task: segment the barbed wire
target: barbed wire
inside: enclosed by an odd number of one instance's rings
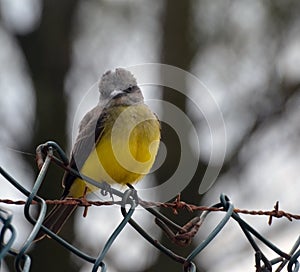
[[[4,257],[9,254],[15,257],[15,271],[30,271],[31,259],[27,253],[38,232],[42,230],[50,237],[74,254],[85,261],[93,264],[92,272],[108,270],[104,261],[107,253],[117,237],[129,223],[138,233],[159,250],[174,261],[180,263],[184,272],[194,272],[197,268],[193,261],[198,254],[211,242],[227,223],[231,219],[236,220],[254,251],[256,271],[272,271],[273,265],[278,265],[276,271],[281,271],[286,267],[287,271],[292,272],[299,271],[300,265],[298,259],[300,252],[300,235],[288,253],[281,250],[258,232],[239,216],[243,214],[269,217],[268,222],[271,226],[273,218],[286,218],[291,221],[300,219],[299,215],[289,213],[279,209],[279,201],[275,204],[274,209],[268,211],[239,209],[235,207],[226,195],[221,194],[219,202],[209,207],[192,205],[181,200],[180,195],[172,202],[165,203],[144,201],[139,198],[137,192],[132,186],[123,193],[113,188],[109,188],[109,195],[114,196],[112,201],[91,201],[84,198],[72,198],[64,200],[45,200],[36,194],[44,179],[50,164],[54,163],[78,177],[95,186],[99,187],[103,194],[108,192],[107,185],[99,183],[87,177],[68,167],[68,160],[63,150],[54,142],[51,141],[37,147],[37,162],[40,170],[31,192],[27,190],[0,166],[0,174],[18,190],[26,196],[26,200],[0,199],[0,203],[11,205],[24,205],[24,217],[34,226],[23,245],[17,250],[12,248],[16,237],[16,230],[11,223],[13,214],[0,207],[0,265]],[[119,205],[123,218],[112,234],[107,240],[100,254],[95,257],[85,253],[46,228],[42,224],[46,214],[47,205],[57,205],[56,204],[84,206],[86,212],[90,206],[102,206]],[[203,241],[192,250],[188,256],[180,256],[159,242],[145,231],[132,217],[138,205],[142,207],[155,217],[155,222],[164,232],[171,241],[180,246],[185,246],[190,244],[208,215],[212,212],[223,212],[224,216]],[[177,224],[157,210],[157,208],[171,209],[177,215],[182,209],[191,212],[202,212],[200,216],[195,216],[183,226]],[[278,255],[275,259],[269,260],[264,254],[258,245],[256,241],[257,239]],[[37,219],[30,215],[30,208],[35,205],[40,207]],[[53,155],[54,151],[58,154],[58,158]],[[121,198],[116,202],[115,197]]]
[[[179,214],[178,210],[184,209],[191,212],[200,211],[207,211],[216,212],[225,211],[225,208],[218,208],[206,206],[199,206],[187,203],[180,200],[180,196],[179,194],[174,202],[153,202],[141,200],[139,198],[139,204],[144,207],[148,207],[167,208],[172,209],[174,214]],[[281,218],[286,217],[289,221],[296,220],[300,220],[300,215],[287,212],[279,209],[279,202],[277,201],[275,205],[273,210],[250,210],[244,209],[234,208],[234,212],[240,214],[250,215],[257,216],[268,216],[269,218],[268,224],[271,225],[272,221],[272,218]],[[94,201],[88,200],[84,198],[68,198],[63,200],[59,199],[53,200],[45,200],[47,205],[71,205],[84,207],[97,206],[103,206],[118,205],[121,203],[118,201]],[[26,201],[22,200],[0,199],[0,203],[12,205],[25,205]],[[40,204],[33,200],[31,204],[35,205]]]

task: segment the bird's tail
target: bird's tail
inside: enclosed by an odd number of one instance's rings
[[[65,205],[59,204],[54,206],[54,207],[46,217],[43,223],[43,227],[44,226],[53,232],[57,234],[61,229],[67,220],[77,207],[77,205]],[[35,238],[35,242],[42,239],[47,235],[41,230],[40,230]]]

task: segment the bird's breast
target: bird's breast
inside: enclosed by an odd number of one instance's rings
[[[144,104],[137,104],[132,106],[123,106],[113,107],[107,111],[107,115],[103,125],[104,128],[101,136],[98,140],[95,148],[91,153],[84,165],[81,172],[100,182],[105,181],[109,183],[116,183],[123,184],[136,182],[149,172],[153,164],[159,147],[160,135],[160,124],[156,117],[148,107]]]

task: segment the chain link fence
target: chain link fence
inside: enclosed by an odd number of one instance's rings
[[[256,211],[242,210],[235,208],[228,196],[221,194],[219,202],[209,207],[191,205],[182,201],[179,195],[174,202],[166,203],[148,202],[140,199],[136,190],[131,186],[124,192],[112,188],[108,188],[106,184],[101,184],[87,177],[68,167],[68,160],[63,150],[54,142],[51,141],[37,147],[37,162],[40,170],[33,187],[31,191],[26,190],[23,186],[0,166],[0,174],[18,190],[27,197],[27,201],[22,201],[7,199],[0,199],[0,203],[7,205],[24,205],[24,217],[34,226],[23,245],[17,249],[13,248],[16,237],[16,231],[12,223],[13,214],[0,206],[0,266],[6,255],[12,255],[15,260],[15,271],[22,272],[30,271],[31,259],[28,253],[30,247],[34,242],[35,237],[41,229],[50,237],[56,241],[62,246],[83,260],[92,264],[92,272],[101,271],[107,271],[105,260],[106,255],[117,237],[127,225],[131,225],[136,231],[140,235],[153,246],[162,252],[172,260],[181,264],[183,272],[193,272],[198,270],[194,262],[195,257],[203,251],[208,244],[212,243],[215,238],[230,220],[235,220],[243,232],[254,251],[256,271],[285,271],[294,272],[299,271],[300,235],[288,253],[284,252],[263,236],[244,220],[239,214],[264,215],[269,217],[269,225],[274,217],[280,218],[284,217],[291,221],[300,219],[300,215],[288,213],[279,209],[279,203],[275,205],[274,209],[269,211]],[[98,256],[92,256],[82,251],[42,225],[49,204],[77,205],[86,207],[85,213],[89,206],[119,205],[123,218],[107,240],[102,250]],[[48,169],[51,163],[54,163],[78,177],[99,188],[103,194],[111,194],[111,201],[89,201],[85,199],[45,200],[37,195],[38,190],[44,180]],[[188,256],[180,256],[159,242],[140,226],[132,217],[138,205],[142,207],[154,217],[154,221],[164,232],[171,241],[180,246],[185,246],[190,244],[208,215],[213,212],[223,213],[223,217],[205,239],[190,252]],[[183,226],[177,224],[158,211],[158,207],[172,210],[177,213],[184,209],[191,211],[202,211],[201,216],[196,216]],[[269,260],[259,246],[258,240],[278,255],[276,258]],[[37,219],[30,214],[31,207],[39,205],[39,211]]]

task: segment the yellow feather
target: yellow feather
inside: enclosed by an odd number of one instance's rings
[[[108,118],[105,120],[103,132],[96,143],[96,147],[91,153],[85,162],[80,172],[89,177],[99,182],[105,181],[110,184],[118,183],[122,185],[135,183],[145,176],[150,170],[153,164],[159,147],[160,135],[160,124],[156,117],[145,104],[136,104],[131,106],[115,106],[110,108],[108,112]],[[70,189],[70,195],[74,197],[79,197],[83,196],[86,185],[90,193],[91,192],[99,189],[85,182],[80,179],[76,179]]]

